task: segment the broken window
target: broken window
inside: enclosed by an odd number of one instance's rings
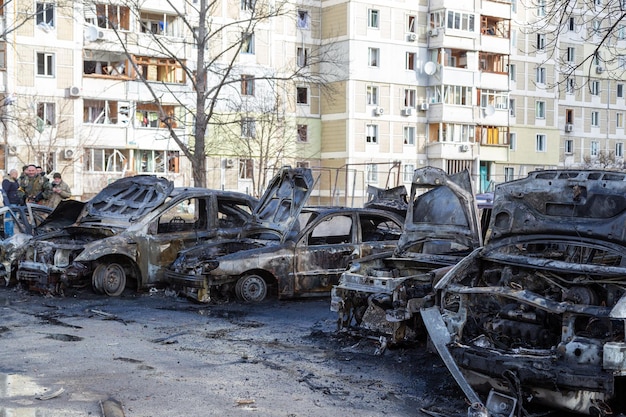
[[[42,102],[37,104],[37,115],[36,126],[37,130],[41,132],[47,126],[51,126],[55,125],[55,103],[46,102]]]
[[[120,172],[120,173],[129,169],[127,162],[128,158],[128,150],[108,149],[91,149],[85,149],[84,160],[84,166],[86,171],[91,172]]]
[[[298,67],[305,67],[308,63],[308,58],[309,52],[308,48],[298,47],[297,50],[297,63]]]
[[[177,60],[170,58],[154,58],[142,56],[135,56],[134,60],[138,68],[139,73],[138,76],[148,81],[157,81],[167,83],[185,83],[185,74],[181,65]]]
[[[127,102],[121,102],[105,100],[97,100],[85,99],[83,102],[83,123],[92,124],[126,124],[129,122],[130,104]]]
[[[254,118],[242,118],[241,121],[241,137],[248,138],[255,138],[256,136],[256,122]]]
[[[157,233],[166,233],[192,231],[207,230],[208,224],[207,201],[203,198],[189,198],[171,207],[162,214],[158,219]]]
[[[333,244],[352,243],[352,226],[353,222],[352,217],[344,215],[335,215],[326,219],[315,227],[310,233],[308,239],[308,245],[322,245]]]
[[[104,51],[88,50],[84,50],[83,55],[83,74],[88,75],[100,75],[110,77],[129,77],[132,69],[128,63],[126,58],[123,54],[115,53],[111,53]]]
[[[246,11],[250,11],[254,9],[255,4],[255,0],[241,0],[240,7],[241,10]]]
[[[180,151],[151,150],[139,150],[135,152],[135,170],[141,173],[179,173],[179,165]]]
[[[241,53],[248,54],[253,54],[255,53],[254,42],[254,34],[250,34],[244,33],[242,35],[242,42]]]
[[[140,29],[142,33],[148,33],[156,35],[175,36],[177,35],[176,30],[176,16],[165,14],[141,12],[140,17]]]
[[[240,159],[239,162],[239,179],[252,179],[253,177],[253,171],[254,161],[251,159]]]
[[[242,95],[253,96],[254,94],[254,86],[255,82],[254,77],[253,75],[241,75],[241,93]]]
[[[297,127],[297,138],[298,142],[302,142],[304,143],[308,142],[308,126],[305,124],[299,124]]]
[[[310,21],[309,12],[305,10],[298,10],[297,15],[298,13],[297,20],[297,27],[301,29],[309,29],[310,25]]]
[[[166,122],[170,124],[172,128],[177,128],[176,115],[177,108],[175,106],[167,105],[161,106],[164,113],[161,116],[159,108],[155,104],[149,103],[137,103],[135,114],[136,124],[137,127],[152,128],[167,128]]]
[[[54,16],[54,3],[50,2],[36,2],[36,24],[41,27],[49,29],[55,27]]]
[[[308,88],[306,87],[296,87],[297,104],[308,104]]]

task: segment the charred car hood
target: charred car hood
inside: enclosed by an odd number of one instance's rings
[[[174,187],[173,183],[165,178],[148,175],[138,175],[132,177],[122,178],[112,183],[106,187],[90,200],[86,204],[82,217],[79,221],[87,221],[106,218],[128,221],[135,221],[151,211],[165,201],[172,191]]]
[[[244,226],[242,236],[246,237],[258,234],[259,230],[272,231],[280,236],[281,240],[285,238],[297,220],[299,214],[306,203],[313,189],[315,182],[310,169],[285,167],[272,179],[251,217]]]
[[[236,253],[250,250],[254,250],[278,244],[278,241],[267,241],[259,239],[235,239],[214,243],[209,243],[197,246],[181,251],[176,259],[169,269],[182,271],[190,267],[194,267],[200,263],[216,259],[225,256]]]
[[[485,248],[501,246],[511,237],[537,235],[557,238],[567,236],[589,240],[594,240],[624,244],[624,225],[626,221],[626,195],[617,191],[623,188],[623,183],[626,179],[626,173],[589,170],[547,170],[532,172],[525,178],[501,184],[496,187],[488,241]]]
[[[425,167],[414,171],[409,205],[402,235],[398,243],[396,254],[403,256],[410,256],[411,252],[415,252],[414,246],[419,243],[423,251],[423,244],[429,241],[442,243],[447,242],[469,248],[474,248],[482,245],[482,239],[470,176],[468,171],[463,171],[455,174],[449,175],[439,168]]]
[[[37,234],[41,234],[50,231],[57,230],[75,223],[85,206],[85,203],[80,201],[70,199],[61,201],[58,205],[36,229]]]

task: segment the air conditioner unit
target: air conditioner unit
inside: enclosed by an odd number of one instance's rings
[[[432,29],[428,31],[429,36],[434,37],[438,36],[439,32],[438,29]]]
[[[105,32],[101,30],[100,29],[97,33],[97,39],[100,40],[104,39],[105,37]]]
[[[427,103],[421,103],[420,108],[420,110],[425,111],[429,109],[429,104]]]
[[[415,42],[417,38],[417,34],[415,33],[410,33],[408,36],[408,41]]]
[[[7,151],[9,155],[17,155],[17,146],[11,145],[10,144],[7,148]]]
[[[596,73],[599,74],[603,73],[604,71],[604,67],[600,66],[596,66]]]
[[[402,114],[405,116],[409,116],[413,115],[413,110],[415,110],[411,107],[407,107],[402,109]]]
[[[72,86],[70,87],[69,88],[69,96],[72,97],[79,97],[81,92],[81,91],[80,87],[76,86]]]
[[[67,160],[69,160],[73,159],[74,155],[74,150],[70,149],[64,149],[63,152],[63,158]]]
[[[469,145],[465,144],[461,144],[459,150],[462,152],[467,152],[469,149]]]
[[[228,158],[224,160],[225,169],[226,168],[233,168],[235,163],[234,159],[230,158]]]
[[[572,132],[573,130],[573,124],[569,123],[565,125],[565,131],[568,132]]]
[[[383,115],[384,113],[384,108],[380,107],[376,107],[374,110],[374,114],[377,116]]]

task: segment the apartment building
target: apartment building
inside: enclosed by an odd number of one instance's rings
[[[258,194],[266,177],[282,164],[308,166],[320,172],[321,179],[314,195],[319,203],[360,205],[366,197],[368,186],[384,187],[410,183],[414,168],[431,164],[452,173],[468,168],[479,192],[496,183],[517,178],[537,168],[590,166],[608,160],[616,167],[623,163],[624,111],[624,83],[612,80],[626,60],[609,60],[600,53],[565,80],[558,70],[594,54],[593,36],[602,37],[603,21],[589,21],[581,8],[568,23],[567,31],[556,40],[549,28],[536,29],[546,10],[513,0],[420,0],[416,1],[300,0],[284,3],[259,0],[220,0],[211,10],[211,24],[226,29],[207,44],[205,61],[211,64],[206,83],[218,89],[207,134],[207,181],[209,186]],[[0,156],[0,169],[9,169],[33,162],[62,173],[77,197],[88,198],[110,181],[135,172],[168,176],[178,185],[193,185],[192,166],[172,136],[176,135],[186,147],[194,144],[191,113],[197,100],[193,85],[198,56],[196,0],[147,0],[139,5],[128,2],[75,3],[60,1],[17,1],[2,9],[3,38],[0,47],[0,78],[3,145]],[[262,6],[278,13],[251,26],[244,25]],[[624,41],[624,27],[615,35],[618,47]],[[230,69],[228,78],[219,78],[224,69]]]

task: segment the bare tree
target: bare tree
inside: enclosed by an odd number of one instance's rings
[[[614,151],[610,151],[600,150],[596,156],[592,157],[590,155],[586,155],[583,157],[585,168],[589,169],[592,168],[597,168],[605,170],[619,170],[623,169],[623,164],[618,161]]]
[[[322,63],[331,65],[335,60],[332,53],[321,46],[319,42],[308,45],[307,61],[299,65],[288,65],[278,68],[268,65],[247,65],[241,60],[242,55],[254,53],[255,37],[261,33],[271,34],[272,23],[281,19],[291,19],[295,28],[298,10],[292,2],[275,0],[241,0],[240,11],[222,10],[223,2],[207,0],[177,2],[166,0],[172,11],[171,16],[182,30],[180,41],[162,36],[158,28],[141,27],[142,36],[149,35],[151,40],[141,44],[141,51],[145,55],[171,60],[181,75],[178,85],[152,78],[144,63],[137,59],[138,53],[135,42],[108,16],[103,16],[110,28],[115,29],[118,41],[128,59],[129,68],[124,70],[130,79],[142,82],[151,100],[150,104],[158,109],[159,123],[168,130],[171,137],[191,163],[193,174],[194,186],[206,186],[206,163],[207,149],[214,148],[207,143],[207,135],[217,130],[212,130],[211,126],[226,123],[234,123],[234,119],[225,120],[218,116],[229,111],[229,106],[233,101],[232,91],[238,89],[242,82],[242,74],[251,76],[248,81],[258,82],[265,81],[279,83],[291,91],[291,95],[295,97],[295,84],[300,83],[326,90],[329,78],[319,69]],[[123,1],[138,22],[142,22],[142,1]],[[176,112],[166,105],[173,100],[180,111]],[[213,136],[211,140],[218,144],[222,138]],[[246,67],[253,67],[253,71],[244,72]],[[97,7],[90,3],[84,7]]]
[[[626,57],[625,53],[626,39],[626,2],[622,0],[525,0],[520,7],[525,7],[527,19],[519,25],[525,33],[532,36],[537,36],[537,40],[531,38],[530,43],[534,48],[530,52],[545,52],[545,60],[554,62],[561,77],[555,81],[554,85],[560,85],[570,89],[590,85],[589,80],[601,74],[605,78],[623,81],[626,69]]]

